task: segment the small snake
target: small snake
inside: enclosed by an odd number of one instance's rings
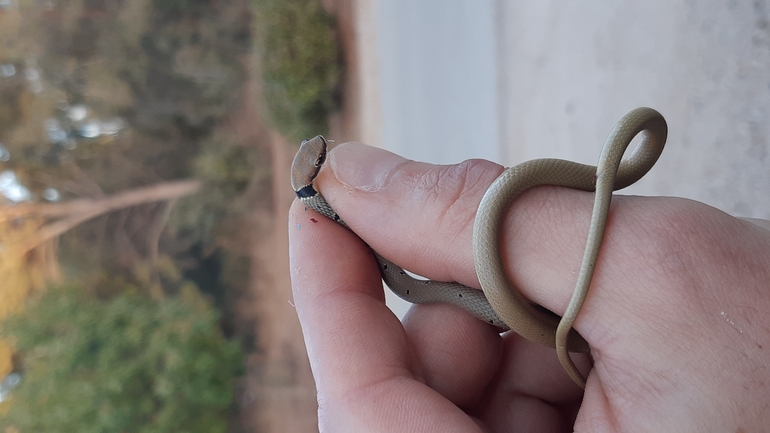
[[[661,154],[667,137],[667,124],[661,114],[651,108],[637,108],[624,116],[616,125],[607,139],[596,167],[558,159],[537,159],[506,169],[490,186],[481,200],[474,222],[473,239],[474,262],[482,291],[456,283],[414,279],[401,268],[373,251],[385,283],[395,294],[409,302],[418,304],[442,302],[456,305],[482,320],[505,330],[512,330],[530,340],[555,348],[562,366],[575,383],[584,388],[586,380],[573,363],[567,352],[589,352],[589,345],[572,327],[588,292],[601,245],[613,191],[624,188],[636,182],[650,170]],[[500,253],[500,232],[508,207],[517,196],[529,188],[541,185],[551,185],[596,192],[588,239],[575,290],[565,313],[561,319],[553,313],[524,299],[508,280]],[[348,228],[339,216],[314,187],[313,183],[326,159],[328,143],[324,137],[319,136],[303,142],[292,164],[291,182],[297,197],[308,207]],[[646,132],[631,156],[621,162],[622,156],[633,138],[641,132]]]

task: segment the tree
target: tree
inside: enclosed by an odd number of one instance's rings
[[[270,119],[276,128],[284,134],[296,140],[302,140],[327,131],[330,114],[339,108],[341,96],[340,91],[342,58],[337,45],[334,18],[326,13],[318,0],[252,0],[256,17],[255,24],[257,46],[260,51],[264,81],[264,99]]]
[[[20,359],[17,368],[23,375],[22,383],[12,391],[7,414],[0,419],[0,429],[14,428],[19,431],[72,432],[223,432],[227,430],[229,411],[233,397],[233,381],[241,372],[242,362],[239,345],[224,338],[219,329],[217,315],[194,287],[183,286],[178,297],[156,302],[137,294],[129,286],[113,299],[99,300],[74,286],[48,290],[22,313],[11,317],[3,323],[0,335],[15,340]]]
[[[59,218],[55,221],[40,225],[32,236],[27,235],[24,239],[20,241],[13,253],[19,255],[24,255],[33,249],[84,222],[107,213],[117,210],[152,202],[173,201],[181,197],[195,192],[201,188],[202,182],[194,180],[167,182],[116,194],[114,196],[98,199],[82,199],[61,203],[48,204],[42,203],[25,203],[10,207],[0,207],[0,221],[13,218],[28,217]]]

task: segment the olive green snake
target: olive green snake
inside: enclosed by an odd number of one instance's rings
[[[573,363],[568,352],[589,352],[588,343],[572,327],[587,296],[602,242],[613,191],[624,188],[636,182],[650,170],[661,154],[667,137],[667,124],[661,114],[651,108],[637,108],[625,115],[616,125],[605,142],[597,166],[556,159],[531,160],[507,169],[493,182],[482,198],[475,218],[473,232],[473,252],[476,271],[482,291],[456,283],[414,279],[400,267],[373,251],[385,284],[398,296],[412,303],[448,303],[459,306],[471,314],[504,330],[511,330],[530,340],[555,348],[559,359],[566,372],[580,387],[585,387],[586,379]],[[510,284],[500,252],[501,228],[508,208],[515,198],[527,189],[541,185],[561,186],[596,193],[586,247],[574,292],[566,310],[562,317],[529,302]],[[328,143],[321,135],[303,142],[292,164],[291,182],[297,197],[308,207],[348,228],[315,187],[313,183],[326,159]],[[640,132],[643,136],[631,155],[623,159],[626,148]]]

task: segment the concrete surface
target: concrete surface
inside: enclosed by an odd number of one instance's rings
[[[390,150],[413,159],[441,163],[455,163],[472,157],[491,159],[496,157],[496,146],[499,141],[497,124],[494,7],[494,0],[379,0],[376,19],[381,80],[382,142]]]
[[[664,114],[670,126],[668,145],[655,169],[639,184],[628,189],[626,193],[688,197],[711,205],[735,215],[770,219],[770,19],[770,10],[765,1],[614,1],[582,2],[531,1],[497,1],[497,37],[500,135],[502,140],[500,161],[508,165],[536,157],[555,156],[594,164],[602,143],[615,122],[628,110],[637,106],[651,106]]]
[[[674,0],[578,2],[543,0],[459,0],[443,1],[369,0],[357,26],[365,44],[363,88],[368,89],[362,109],[370,127],[363,135],[371,142],[418,160],[443,163],[481,156],[509,166],[533,158],[556,157],[594,164],[607,135],[619,117],[636,106],[649,106],[660,110],[669,122],[669,141],[660,162],[645,179],[623,193],[688,197],[711,205],[734,215],[770,219],[770,5],[765,1],[710,1]]]

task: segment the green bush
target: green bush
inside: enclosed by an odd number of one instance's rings
[[[335,21],[324,10],[319,0],[253,0],[255,11],[255,26],[258,46],[262,52],[262,67],[264,78],[264,96],[270,119],[281,132],[292,138],[299,140],[327,132],[330,113],[338,108],[338,90],[340,79],[340,56],[335,35]]]
[[[242,363],[239,345],[224,339],[218,327],[216,314],[201,297],[194,287],[186,287],[176,299],[157,302],[132,294],[122,294],[108,301],[96,300],[73,288],[51,289],[22,314],[6,320],[2,326],[2,336],[15,340],[20,359],[21,384],[11,393],[9,412],[0,419],[0,428],[13,427],[21,432],[159,432],[226,432],[232,403],[234,378],[241,373]]]

